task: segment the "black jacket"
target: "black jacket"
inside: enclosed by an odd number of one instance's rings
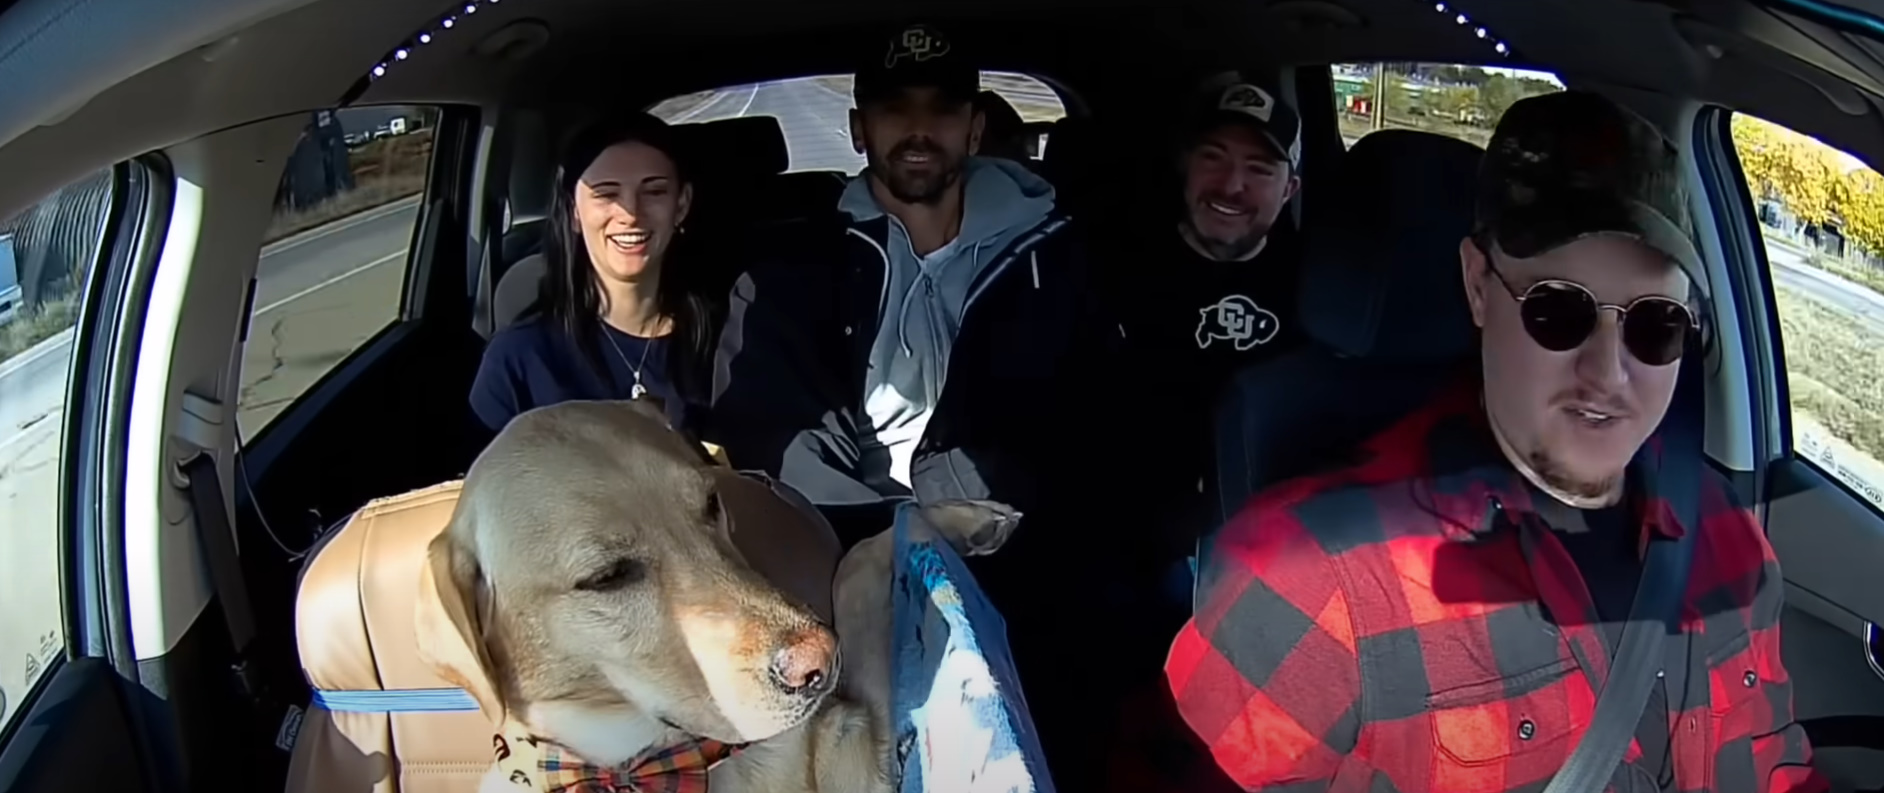
[[[1123,333],[1102,311],[1102,302],[1068,219],[1054,212],[1003,249],[975,282],[954,343],[942,391],[911,464],[912,495],[925,502],[946,498],[993,498],[1027,511],[1068,491],[1085,450],[1093,446],[1109,380],[1116,384],[1126,379],[1106,370]],[[735,466],[766,471],[798,489],[820,507],[869,505],[900,497],[868,487],[847,460],[855,460],[860,429],[871,425],[863,407],[866,369],[880,319],[888,265],[888,218],[853,223],[844,217],[811,226],[797,243],[782,241],[783,255],[750,269],[734,286],[715,364],[711,438],[725,447]]]

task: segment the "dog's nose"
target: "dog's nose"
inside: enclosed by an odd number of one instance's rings
[[[771,671],[774,682],[788,693],[821,693],[829,688],[833,682],[836,651],[835,639],[829,631],[816,628],[794,632],[772,658]]]

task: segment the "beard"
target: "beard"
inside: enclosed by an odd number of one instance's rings
[[[937,204],[960,180],[964,158],[952,156],[930,141],[911,140],[897,144],[884,156],[880,156],[874,151],[866,151],[866,159],[870,171],[895,199],[906,204]],[[931,159],[928,165],[918,168],[906,168],[898,166],[904,154],[922,153]]]
[[[1571,473],[1561,464],[1549,455],[1547,450],[1538,447],[1525,456],[1530,470],[1546,489],[1583,501],[1598,501],[1612,497],[1617,493],[1623,478],[1621,474],[1595,479],[1580,478]]]
[[[1231,239],[1223,239],[1207,236],[1198,229],[1192,219],[1187,215],[1183,222],[1184,230],[1194,243],[1213,259],[1220,261],[1236,261],[1248,256],[1262,245],[1269,231],[1270,226],[1252,229]]]
[[[1236,201],[1204,196],[1182,214],[1182,224],[1184,232],[1195,244],[1212,258],[1221,261],[1242,260],[1260,247],[1273,227],[1275,221],[1264,222],[1257,218],[1251,218],[1251,224],[1226,237],[1222,232],[1206,233],[1197,222],[1198,214],[1215,212],[1207,206],[1212,201],[1232,206],[1236,205]],[[1257,212],[1253,207],[1250,212]]]

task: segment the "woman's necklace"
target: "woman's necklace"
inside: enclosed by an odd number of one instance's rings
[[[633,379],[633,383],[630,390],[630,400],[640,400],[647,395],[648,391],[642,382],[642,371],[645,366],[648,354],[653,344],[653,339],[643,339],[643,349],[638,363],[631,363],[608,328],[604,326],[603,334],[625,365],[629,366]]]

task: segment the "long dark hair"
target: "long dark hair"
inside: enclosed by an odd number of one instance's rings
[[[681,186],[691,184],[679,136],[664,121],[643,112],[611,116],[578,132],[563,149],[555,177],[545,238],[547,273],[535,308],[566,331],[598,376],[614,383],[602,354],[601,338],[605,332],[600,315],[606,298],[580,230],[574,227],[574,194],[581,174],[608,148],[625,142],[638,142],[658,150],[672,161]],[[703,403],[710,388],[709,375],[716,326],[713,305],[696,286],[699,276],[676,255],[686,247],[678,234],[664,250],[655,302],[657,312],[672,321],[666,360],[667,374],[685,402]]]

